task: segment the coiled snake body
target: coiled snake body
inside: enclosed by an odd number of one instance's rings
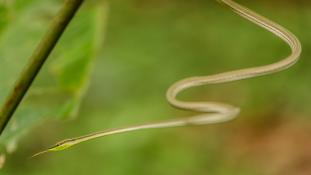
[[[50,148],[34,155],[35,156],[46,152],[63,150],[76,144],[92,139],[104,136],[120,133],[143,129],[160,128],[173,127],[189,125],[199,125],[217,123],[228,121],[233,119],[239,114],[239,108],[226,104],[215,102],[195,102],[181,101],[176,98],[179,93],[186,89],[202,85],[223,83],[274,73],[286,69],[295,63],[298,59],[301,52],[301,45],[297,37],[283,27],[239,4],[231,0],[217,0],[221,3],[231,8],[234,12],[248,20],[276,35],[288,44],[291,49],[291,54],[285,58],[278,62],[268,65],[243,69],[212,75],[187,78],[179,81],[172,85],[168,90],[166,96],[169,103],[176,108],[199,112],[202,114],[192,116],[187,118],[182,118],[147,124],[133,126],[102,131],[62,141]]]

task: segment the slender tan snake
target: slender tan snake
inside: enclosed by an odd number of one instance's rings
[[[191,77],[178,81],[169,88],[166,95],[168,102],[173,106],[180,109],[197,112],[201,113],[187,118],[182,118],[147,124],[137,125],[133,126],[102,131],[62,141],[50,148],[34,155],[35,156],[46,152],[63,150],[76,144],[89,140],[109,135],[145,129],[174,127],[190,125],[201,125],[224,122],[234,119],[239,114],[239,108],[227,104],[215,102],[195,102],[181,101],[176,98],[179,93],[190,88],[210,84],[215,84],[229,82],[274,73],[286,69],[295,63],[298,59],[301,52],[301,45],[297,37],[283,27],[239,4],[231,0],[217,0],[230,8],[237,14],[269,31],[277,36],[287,43],[291,49],[291,54],[280,61],[275,63],[263,66],[236,70],[218,74],[206,76]]]

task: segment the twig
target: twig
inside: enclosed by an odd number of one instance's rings
[[[30,60],[21,73],[19,78],[6,99],[0,110],[0,134],[1,134],[12,116],[22,100],[41,68],[50,54],[72,19],[80,7],[84,0],[66,0],[62,8],[59,13],[55,18],[52,23],[49,30],[43,38],[31,56]]]

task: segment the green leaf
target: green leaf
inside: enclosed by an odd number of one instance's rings
[[[81,9],[71,23],[55,49],[28,92],[9,124],[0,138],[0,145],[7,148],[8,152],[14,151],[9,148],[12,143],[16,143],[20,137],[41,121],[48,118],[60,118],[64,119],[75,116],[88,83],[92,59],[94,58],[96,49],[96,27],[95,23],[96,11],[90,7],[86,7]],[[50,1],[30,0],[22,9],[18,1],[12,5],[13,10],[9,13],[14,13],[14,19],[8,21],[0,34],[0,97],[0,102],[3,103],[4,99],[20,73],[41,38],[47,30],[50,23],[53,17],[61,6],[63,2],[55,1]],[[4,10],[0,7],[0,14],[8,15],[9,12]],[[1,26],[5,23],[0,21]]]

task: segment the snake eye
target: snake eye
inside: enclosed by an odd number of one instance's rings
[[[55,145],[50,148],[53,148],[58,147],[64,144],[65,142],[66,141],[62,141],[55,144]]]

